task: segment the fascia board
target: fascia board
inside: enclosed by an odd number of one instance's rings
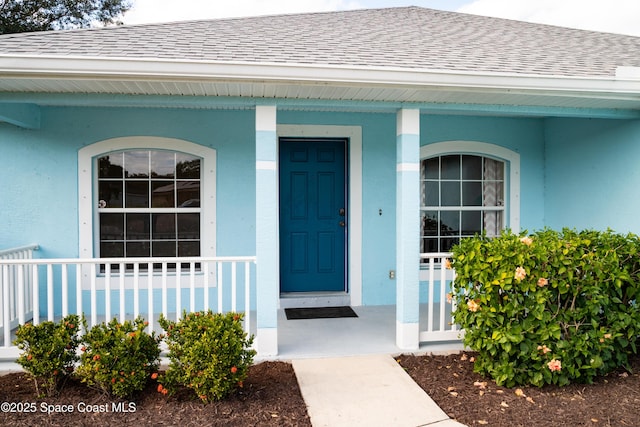
[[[458,72],[443,70],[395,68],[391,67],[380,68],[331,65],[264,63],[245,63],[156,59],[87,57],[57,57],[0,54],[0,78],[85,79],[158,80],[197,81],[292,82],[315,84],[354,85],[392,87],[404,86],[409,87],[457,88],[464,89],[521,91],[536,93],[576,94],[587,93],[591,96],[599,94],[606,97],[618,95],[636,98],[640,93],[640,79],[617,77],[579,77],[526,75],[502,73]]]

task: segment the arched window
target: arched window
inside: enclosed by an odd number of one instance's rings
[[[421,148],[421,164],[420,168],[421,190],[421,230],[420,253],[448,252],[462,238],[484,233],[490,237],[499,235],[504,228],[508,226],[515,230],[519,229],[519,155],[507,149],[490,144],[461,141],[453,141],[428,145]]]
[[[210,148],[182,140],[156,137],[132,137],[107,140],[84,147],[79,152],[79,178],[80,257],[89,258],[215,256],[216,176],[216,151]]]

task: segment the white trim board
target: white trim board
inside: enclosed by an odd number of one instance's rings
[[[348,168],[349,186],[349,207],[348,212],[349,216],[348,249],[348,290],[351,297],[351,305],[356,306],[362,305],[362,130],[360,126],[300,125],[285,125],[277,125],[277,135],[278,139],[282,137],[329,138],[347,138],[349,150]]]

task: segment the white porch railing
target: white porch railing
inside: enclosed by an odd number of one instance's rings
[[[211,309],[220,313],[229,311],[244,312],[244,330],[251,334],[252,283],[255,287],[255,257],[245,257],[138,258],[97,259],[56,259],[0,258],[0,276],[2,325],[11,324],[10,328],[3,328],[0,338],[0,357],[15,354],[11,341],[13,328],[31,319],[35,325],[44,320],[54,321],[70,314],[84,314],[90,327],[102,321],[108,321],[115,317],[122,321],[140,316],[149,321],[149,331],[159,331],[157,320],[161,312],[167,318],[179,320],[183,310],[194,311]]]
[[[7,265],[3,266],[0,272],[0,335],[4,336],[19,324],[24,323],[32,318],[33,312],[33,301],[32,297],[33,283],[33,277],[30,270],[26,270],[19,266],[23,264]],[[23,262],[20,260],[29,260],[33,259],[33,252],[38,250],[38,245],[33,244],[20,247],[0,251],[0,262],[7,260],[19,260],[16,262]]]
[[[464,332],[453,321],[451,314],[455,309],[455,298],[446,298],[451,288],[451,284],[455,278],[455,270],[445,268],[445,260],[452,257],[452,253],[424,253],[419,255],[421,260],[420,282],[426,283],[426,303],[420,303],[421,316],[419,342],[430,342],[459,340]],[[421,302],[423,301],[425,290],[421,289]]]

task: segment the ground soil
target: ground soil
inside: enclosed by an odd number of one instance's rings
[[[0,426],[119,426],[123,425],[138,426],[144,425],[163,426],[303,426],[311,426],[292,366],[282,362],[264,362],[252,366],[242,388],[225,400],[207,404],[195,399],[193,392],[180,392],[169,398],[157,392],[157,383],[151,379],[147,388],[129,401],[109,398],[97,390],[91,389],[80,383],[72,381],[66,383],[59,396],[37,399],[33,384],[24,373],[14,373],[0,377],[0,406],[3,402],[18,403],[36,403],[36,413],[0,412]],[[74,413],[43,413],[40,406],[45,405],[73,405]],[[109,412],[95,413],[79,412],[86,405],[106,405]],[[114,412],[113,403],[117,407],[120,402],[122,408],[132,408],[131,412]]]
[[[156,391],[157,384],[151,380],[146,390],[128,401],[111,399],[99,392],[73,381],[67,383],[59,396],[37,399],[32,383],[24,373],[14,373],[0,377],[0,404],[7,401],[17,410],[21,403],[35,403],[36,413],[0,412],[0,425],[27,426],[177,425],[184,426],[311,426],[291,364],[281,362],[264,362],[252,366],[243,388],[224,401],[204,405],[185,391],[169,399]],[[522,395],[518,396],[515,389],[501,387],[473,372],[472,352],[446,356],[398,356],[398,361],[412,377],[450,417],[469,426],[487,425],[494,426],[640,426],[640,356],[632,360],[633,374],[620,370],[598,380],[592,385],[581,384],[564,387],[522,387]],[[49,414],[41,411],[43,405],[72,405],[74,412]],[[85,405],[106,405],[110,412],[96,413],[78,412],[80,401]],[[114,412],[112,403],[126,409],[131,412]]]
[[[450,417],[469,426],[489,425],[502,427],[591,426],[640,426],[640,357],[634,357],[632,361],[633,373],[622,369],[598,379],[592,384],[574,384],[560,388],[555,386],[535,387],[520,387],[521,393],[515,388],[498,387],[495,383],[473,372],[472,352],[453,355],[432,357],[399,356],[398,361],[410,375]]]

